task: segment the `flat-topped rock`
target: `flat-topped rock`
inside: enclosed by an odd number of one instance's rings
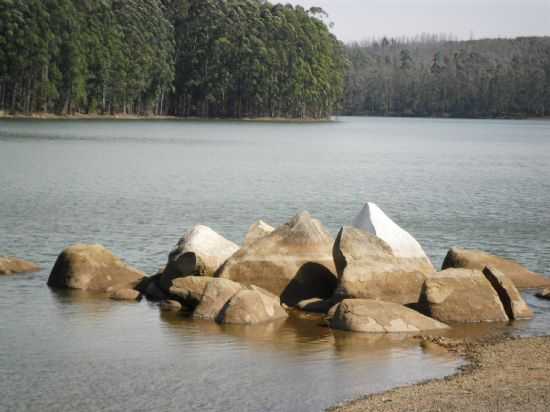
[[[170,295],[175,297],[185,305],[191,307],[196,307],[199,303],[206,287],[214,278],[201,276],[189,276],[182,278],[178,278],[174,280],[172,285],[169,290]]]
[[[223,265],[225,261],[239,249],[239,246],[225,238],[208,227],[201,225],[197,225],[184,235],[179,241],[177,245],[169,254],[168,262],[160,280],[160,286],[167,292],[172,284],[173,279],[188,276],[213,276],[216,271]]]
[[[249,229],[247,233],[243,245],[247,246],[253,243],[257,240],[266,236],[273,232],[275,229],[271,226],[262,220],[260,220],[253,224]]]
[[[425,259],[431,266],[431,263],[420,244],[410,233],[403,229],[390,218],[374,203],[368,202],[363,208],[353,221],[352,226],[365,231],[383,240],[390,248],[394,256],[405,258],[412,258]]]
[[[315,297],[326,298],[331,296],[337,284],[332,254],[333,239],[319,221],[313,218],[306,212],[302,212],[294,217],[291,221],[279,227],[271,233],[242,248],[227,260],[218,273],[219,277],[233,280],[245,285],[256,285],[263,288],[280,297],[282,302],[292,307],[302,300]]]
[[[356,332],[381,333],[409,333],[433,330],[448,329],[447,325],[430,318],[404,306],[394,303],[375,300],[357,299],[346,299],[337,305],[329,321],[330,328]]]
[[[112,292],[118,289],[134,289],[144,278],[144,273],[128,265],[106,248],[100,245],[94,245],[76,244],[65,249],[58,257],[48,279],[48,285],[52,287],[76,289],[99,292]]]
[[[487,266],[482,272],[489,281],[499,296],[500,299],[508,316],[512,320],[529,319],[534,316],[532,311],[529,307],[512,281],[505,275],[497,269],[491,266]]]
[[[255,324],[287,318],[287,313],[281,306],[279,297],[263,289],[251,285],[249,288],[238,291],[226,304],[216,320],[220,323],[231,324]]]
[[[442,266],[442,270],[450,268],[458,268],[482,270],[487,266],[491,266],[498,270],[511,279],[515,286],[521,289],[526,288],[531,288],[550,287],[550,279],[536,273],[530,271],[525,267],[518,263],[510,259],[504,258],[489,254],[480,250],[469,250],[458,248],[453,248],[448,251]]]
[[[31,262],[21,259],[14,257],[0,257],[0,275],[10,275],[20,273],[25,273],[36,272],[40,270],[38,266]]]
[[[338,295],[349,298],[375,299],[403,304],[414,303],[418,302],[423,284],[427,276],[435,272],[429,261],[422,257],[403,257],[395,256],[391,248],[380,238],[366,231],[353,227],[348,226],[341,229],[336,239],[333,250],[334,259],[339,279]]]
[[[193,314],[194,318],[199,319],[214,320],[218,318],[218,316],[227,302],[243,288],[243,286],[228,279],[214,278],[206,285],[200,301]]]
[[[427,315],[443,322],[458,322],[469,323],[480,322],[509,321],[508,316],[498,294],[482,272],[477,270],[461,269],[447,269],[429,277],[425,282],[420,304]]]

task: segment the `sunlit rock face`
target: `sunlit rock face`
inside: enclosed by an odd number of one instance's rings
[[[428,258],[418,241],[409,233],[398,225],[381,210],[376,204],[369,202],[363,208],[353,221],[352,226],[366,231],[380,238],[389,246],[396,257],[411,258],[421,258],[425,259],[429,262]]]
[[[311,217],[309,213],[302,212],[269,234],[248,245],[244,246],[229,259],[219,271],[218,276],[236,281],[245,285],[256,285],[280,297],[283,303],[292,306],[303,300],[316,297],[324,299],[332,296],[337,283],[332,255],[333,238],[318,220]]]
[[[247,246],[264,237],[272,233],[275,229],[271,226],[262,220],[260,220],[253,224],[249,229],[245,237],[244,246]]]

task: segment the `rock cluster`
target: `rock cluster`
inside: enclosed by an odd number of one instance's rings
[[[329,327],[356,332],[385,333],[405,333],[447,329],[449,324],[457,322],[501,322],[531,318],[533,314],[516,288],[548,284],[547,279],[528,270],[515,262],[478,251],[468,251],[454,248],[449,251],[441,271],[437,272],[419,243],[412,235],[400,227],[373,203],[367,203],[350,226],[341,227],[335,241],[321,223],[306,212],[299,213],[288,222],[274,229],[263,221],[251,225],[241,248],[206,226],[196,226],[184,234],[169,255],[166,266],[150,277],[131,267],[100,245],[76,245],[68,247],[59,255],[48,280],[49,286],[109,293],[113,300],[138,301],[141,297],[160,302],[161,310],[191,313],[192,318],[213,321],[223,324],[255,324],[287,318],[287,308],[326,314]],[[6,265],[0,258],[0,274]],[[541,296],[549,296],[547,289]]]

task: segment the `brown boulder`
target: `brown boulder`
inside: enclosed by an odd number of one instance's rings
[[[302,300],[315,297],[324,298],[330,297],[334,292],[337,282],[331,251],[333,241],[330,235],[318,220],[314,219],[306,212],[302,212],[294,217],[291,221],[279,227],[268,235],[242,248],[226,261],[218,273],[219,277],[233,280],[246,285],[256,285],[263,288],[280,297],[282,302],[292,307]]]
[[[228,301],[238,292],[243,288],[240,284],[227,279],[213,278],[212,281],[207,284],[205,288],[200,301],[193,314],[193,318],[202,319],[215,320],[218,316]]]
[[[144,273],[128,265],[106,248],[100,245],[92,245],[76,244],[65,249],[58,257],[48,279],[48,285],[52,287],[61,288],[77,289],[100,292],[109,292],[124,288],[134,288],[144,279]]]
[[[512,281],[505,275],[497,269],[491,266],[487,266],[483,271],[484,275],[491,284],[499,296],[500,299],[508,316],[512,320],[529,319],[533,317],[533,313],[526,303],[518,290]]]
[[[111,299],[119,301],[137,301],[141,299],[141,294],[138,290],[123,288],[125,289],[119,289],[112,293],[110,296]]]
[[[447,269],[431,276],[425,281],[420,304],[427,315],[443,322],[477,322],[508,321],[509,318],[496,291],[481,271],[464,269]]]
[[[0,275],[10,275],[18,273],[38,272],[40,269],[38,266],[31,262],[20,259],[13,257],[0,257]]]
[[[186,305],[192,307],[196,307],[199,303],[206,287],[214,278],[201,276],[187,276],[187,277],[175,279],[169,290],[170,294]]]
[[[458,268],[482,270],[487,266],[491,266],[498,270],[510,278],[517,288],[521,289],[526,288],[536,288],[550,286],[550,279],[536,273],[529,271],[527,268],[512,260],[492,255],[479,250],[468,250],[457,248],[453,248],[448,251],[442,266],[442,270],[450,268]]]
[[[336,294],[348,298],[374,299],[403,304],[416,303],[419,299],[423,283],[427,276],[435,272],[430,261],[422,257],[401,257],[395,256],[390,247],[381,239],[363,230],[352,227],[342,227],[334,243],[333,254],[340,283]]]
[[[407,333],[443,329],[448,329],[447,325],[425,316],[413,310],[401,305],[394,303],[375,300],[357,299],[346,299],[337,305],[329,321],[329,325],[331,328],[357,332],[384,333]]]
[[[233,324],[256,324],[281,319],[288,317],[287,313],[281,306],[279,297],[274,295],[269,292],[252,285],[249,289],[242,289],[228,301],[224,308],[220,313],[217,319],[218,323]]]

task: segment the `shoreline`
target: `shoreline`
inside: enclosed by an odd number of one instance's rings
[[[462,411],[466,410],[479,411],[490,410],[503,411],[513,410],[546,411],[550,402],[550,336],[534,337],[506,337],[501,335],[476,340],[439,338],[421,338],[425,342],[437,345],[464,358],[466,363],[452,374],[445,377],[421,382],[365,396],[327,409],[328,412],[407,411]]]

